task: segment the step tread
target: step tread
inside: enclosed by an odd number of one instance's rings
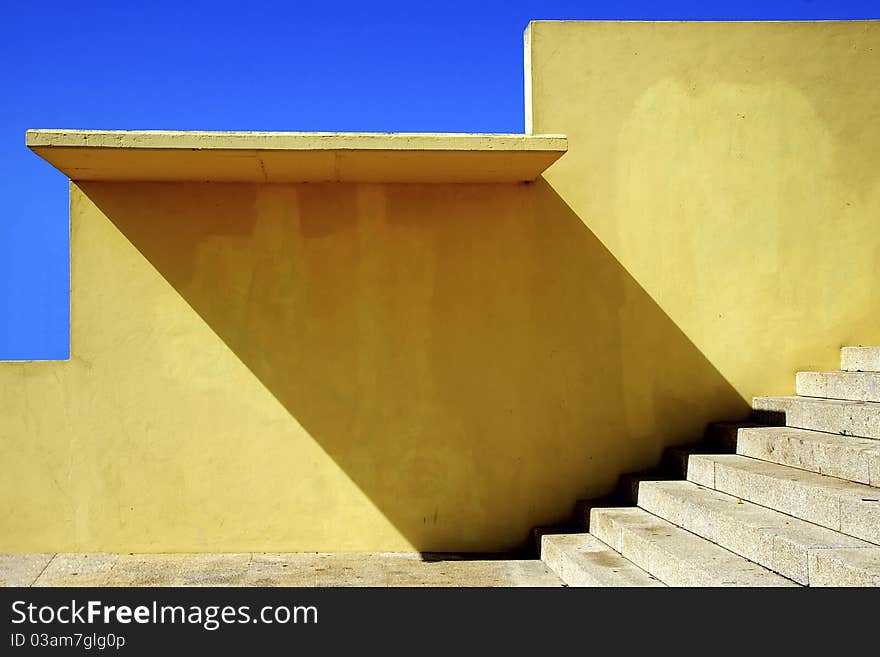
[[[794,582],[720,546],[672,524],[637,507],[593,508],[591,520],[592,533],[633,563],[669,586],[798,586]]]
[[[548,534],[541,537],[541,558],[550,569],[566,584],[573,587],[653,587],[665,585],[656,578],[647,573],[594,536],[586,533],[573,533],[571,534]]]
[[[880,410],[880,402],[868,402],[853,400],[834,399],[795,395],[790,395],[786,396],[760,396],[754,397],[754,400],[768,400],[790,402],[801,402],[807,404],[814,404],[845,407],[862,407],[874,410]]]
[[[813,430],[836,434],[857,436],[867,438],[880,439],[880,402],[844,400],[799,396],[781,396],[777,397],[754,397],[753,406],[756,415],[771,424],[783,423],[787,426]]]
[[[781,512],[876,544],[880,544],[880,489],[787,466],[738,455],[700,455],[689,457],[687,480]]]
[[[741,430],[738,435],[736,453],[743,456],[775,463],[876,487],[880,485],[880,442],[875,439],[841,435],[791,427],[755,427]]]
[[[804,371],[796,373],[796,387],[797,395],[815,398],[856,401],[880,402],[880,372],[826,371]]]
[[[639,487],[639,505],[647,511],[669,522],[802,584],[810,584],[809,558],[812,551],[833,548],[853,548],[873,550],[880,553],[880,549],[867,542],[735,497],[688,481],[650,481]],[[859,562],[855,560],[850,569],[858,572]],[[880,575],[880,568],[875,574]]]

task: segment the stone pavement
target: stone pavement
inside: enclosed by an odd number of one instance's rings
[[[540,560],[481,559],[449,554],[422,555],[411,553],[249,553],[227,554],[112,554],[61,553],[57,554],[0,554],[0,586],[33,586],[56,587],[80,586],[245,586],[344,587],[348,586],[477,587],[560,587],[563,583]]]

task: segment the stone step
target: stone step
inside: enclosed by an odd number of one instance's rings
[[[561,534],[575,534],[585,532],[584,528],[571,522],[552,525],[544,525],[533,527],[531,531],[531,543],[525,547],[531,555],[536,555],[540,558],[542,547],[542,543],[544,535]]]
[[[796,391],[799,396],[858,401],[880,402],[880,372],[859,372],[837,371],[835,372],[798,372],[796,376]]]
[[[782,425],[831,433],[869,438],[880,439],[880,402],[847,401],[795,396],[789,397],[757,397],[752,401],[756,416],[769,424]]]
[[[657,517],[638,507],[619,508],[593,508],[591,520],[591,533],[640,568],[670,586],[796,586],[796,583],[713,543]]]
[[[738,435],[736,454],[873,486],[880,486],[880,440],[839,435],[788,427],[743,428]]]
[[[810,568],[811,586],[826,586],[830,587],[847,586],[880,587],[880,554],[877,550],[854,548],[843,548],[839,549],[817,550],[810,554]]]
[[[880,544],[880,489],[799,469],[742,456],[726,455],[693,455],[689,458],[687,480],[781,512],[875,544]]]
[[[572,534],[544,534],[541,539],[541,559],[566,585],[573,587],[646,587],[665,586],[664,584],[629,561],[594,536],[584,533]]]
[[[876,372],[880,371],[880,346],[850,346],[841,348],[841,369],[847,371],[872,371]]]
[[[835,548],[851,548],[853,553],[843,552],[837,559],[845,563],[835,567],[842,576],[836,581],[839,586],[861,586],[864,581],[880,578],[880,547],[846,535],[687,481],[649,481],[641,484],[638,497],[639,506],[661,518],[803,585],[813,585],[810,556],[815,552]],[[855,548],[869,551],[876,564],[866,559]]]

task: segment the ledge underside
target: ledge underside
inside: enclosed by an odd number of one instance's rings
[[[567,151],[566,138],[556,135],[536,135],[373,133],[241,133],[206,132],[34,130],[27,133],[27,146],[73,180],[91,181],[329,182],[415,182],[480,183],[532,181]]]

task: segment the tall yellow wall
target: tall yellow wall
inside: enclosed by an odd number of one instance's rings
[[[67,363],[0,363],[0,551],[503,550],[522,544],[531,525],[565,520],[576,499],[607,493],[621,472],[654,464],[663,446],[698,438],[706,421],[745,416],[750,395],[791,391],[796,368],[835,365],[839,344],[880,341],[878,141],[878,31],[874,24],[764,25],[537,23],[529,31],[533,131],[568,133],[570,150],[538,183],[489,185],[92,183],[71,186],[72,357]]]
[[[606,491],[622,468],[656,459],[662,444],[692,434],[717,412],[738,411],[742,401],[546,185],[303,185],[83,183],[72,187],[72,359],[67,363],[3,364],[0,391],[2,550],[218,551],[255,550],[503,550],[521,545],[531,525],[565,519],[577,498]],[[699,399],[679,394],[689,385],[700,386]]]
[[[535,22],[526,31],[527,102],[532,132],[563,132],[569,137],[569,153],[544,174],[547,181],[624,267],[744,398],[765,394],[793,394],[794,374],[797,369],[838,369],[840,345],[880,343],[880,21],[791,23],[671,23]],[[684,398],[699,395],[698,386],[681,389]]]

